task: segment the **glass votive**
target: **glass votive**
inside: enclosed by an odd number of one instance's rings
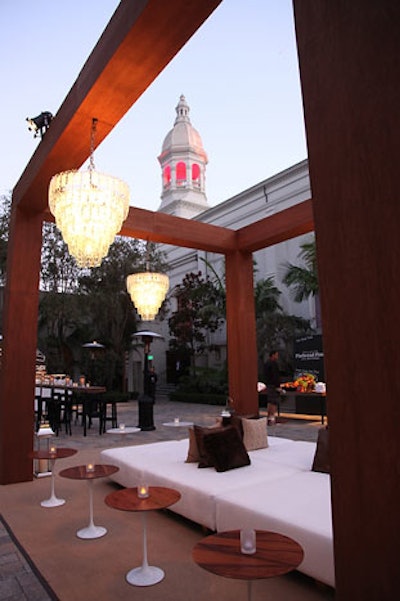
[[[254,554],[256,551],[256,533],[254,529],[245,528],[240,530],[240,541],[241,553],[246,554]]]
[[[175,425],[179,425],[180,421],[180,418],[179,417],[175,417],[174,419],[174,423]]]
[[[119,429],[120,431],[124,431],[125,429],[125,425],[124,423],[120,423],[119,425]]]
[[[55,445],[51,445],[49,448],[49,452],[51,456],[55,456],[57,451]]]
[[[149,488],[147,484],[141,483],[143,484],[139,484],[137,491],[138,497],[142,499],[150,497],[149,496]]]
[[[92,473],[95,471],[95,467],[94,464],[90,463],[89,462],[86,466],[86,472],[88,473]]]

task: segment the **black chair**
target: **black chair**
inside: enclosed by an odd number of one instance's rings
[[[58,436],[61,429],[64,426],[66,434],[72,435],[72,430],[71,426],[72,418],[72,393],[69,389],[53,388],[51,397],[47,402],[47,408],[49,423],[56,436]]]
[[[105,431],[105,404],[100,396],[96,396],[90,394],[78,393],[78,399],[80,396],[80,401],[82,404],[82,415],[83,435],[87,436],[87,430],[92,427],[93,419],[96,418],[99,420],[99,434],[103,434]]]
[[[40,386],[35,386],[34,409],[35,432],[38,432],[44,416],[46,409],[45,401],[42,398],[42,391]]]
[[[103,403],[103,433],[105,432],[107,422],[111,422],[111,428],[118,428],[117,407],[117,403],[114,399],[104,398],[99,401]]]

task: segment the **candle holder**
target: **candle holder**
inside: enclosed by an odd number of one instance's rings
[[[149,487],[147,484],[143,484],[143,483],[139,485],[137,491],[138,498],[144,499],[149,497],[150,493],[149,492]]]
[[[174,423],[175,425],[179,425],[180,421],[180,418],[179,417],[175,417],[174,419]]]
[[[256,551],[256,533],[254,529],[245,528],[240,530],[240,541],[241,553],[246,554],[254,554]]]
[[[125,425],[124,423],[120,423],[119,425],[119,429],[120,431],[124,431],[125,429]]]
[[[95,467],[94,464],[90,463],[88,463],[86,467],[86,472],[89,473],[93,473],[95,471]]]
[[[51,445],[49,448],[49,453],[51,456],[55,456],[57,452],[57,450],[55,445]]]

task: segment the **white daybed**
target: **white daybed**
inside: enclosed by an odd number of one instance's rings
[[[247,525],[255,528],[275,531],[292,537],[302,545],[305,553],[303,561],[298,570],[330,586],[334,586],[334,570],[330,491],[330,478],[328,474],[311,471],[316,447],[315,443],[292,440],[268,436],[268,447],[248,452],[251,461],[250,465],[218,473],[213,467],[199,469],[197,463],[186,463],[190,439],[170,441],[102,450],[101,455],[102,462],[118,465],[119,471],[110,477],[124,487],[136,487],[144,474],[149,485],[168,486],[179,490],[182,498],[169,509],[214,531],[237,529]]]

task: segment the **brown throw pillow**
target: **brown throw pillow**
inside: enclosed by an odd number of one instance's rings
[[[209,457],[204,445],[204,439],[210,432],[214,433],[221,430],[221,431],[227,429],[219,426],[207,427],[203,427],[196,425],[193,426],[198,450],[199,458],[199,462],[198,467],[201,468],[209,467],[213,467],[213,464]]]
[[[243,434],[242,419],[240,416],[232,415],[231,416],[222,418],[222,425],[226,427],[227,426],[231,426],[235,427],[238,431],[240,438],[243,438]]]
[[[317,445],[312,467],[312,471],[320,472],[325,473],[330,473],[329,449],[329,433],[327,425],[325,428],[320,428],[318,434]]]
[[[185,461],[185,462],[190,463],[197,463],[200,459],[197,442],[196,439],[193,427],[189,427],[188,431],[189,435],[189,447],[187,457]]]
[[[243,436],[243,442],[247,451],[251,451],[268,447],[267,426],[267,418],[265,417],[258,419],[250,419],[242,418]]]
[[[213,466],[217,472],[222,472],[241,467],[246,466],[250,464],[250,459],[238,432],[236,428],[232,426],[228,426],[224,428],[212,430],[203,434],[202,442],[205,455],[205,462],[209,466]],[[199,463],[199,467],[202,467],[202,457]]]
[[[220,421],[217,421],[214,425],[206,427],[194,426],[188,428],[189,438],[189,447],[187,457],[185,462],[190,463],[195,463],[199,462],[200,458],[199,448],[197,439],[196,434],[194,428],[198,428],[200,430],[213,430],[222,427]],[[197,437],[201,438],[201,434],[199,430]]]

